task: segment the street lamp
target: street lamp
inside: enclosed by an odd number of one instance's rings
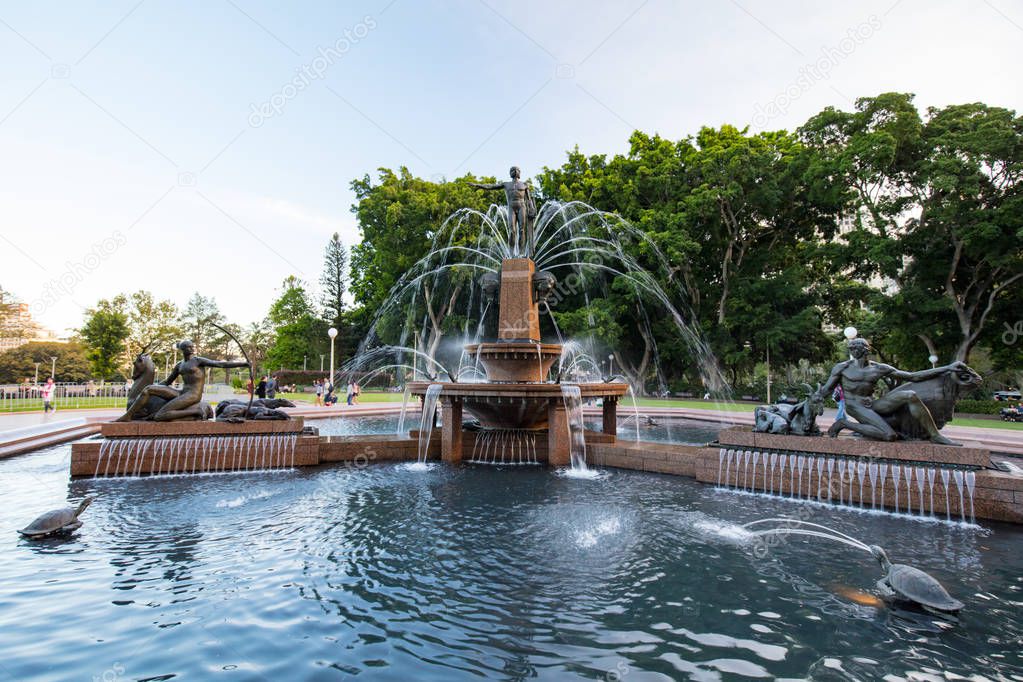
[[[35,377],[34,384],[37,385],[39,384],[38,375],[39,367],[41,363],[39,362],[35,362]]]
[[[324,354],[320,354],[321,363],[320,364],[320,373],[322,373],[324,369],[324,362],[325,356]]]
[[[937,355],[933,354],[931,354],[928,358],[932,366],[932,368],[936,368],[936,365],[939,359]]]
[[[613,367],[614,355],[609,353],[608,357],[609,363],[609,378],[612,378],[614,376]]]
[[[55,365],[57,358],[56,356],[51,356],[51,372],[50,377],[55,379]]]
[[[308,357],[306,356],[304,356],[303,363],[303,372],[307,371],[307,363]]]
[[[335,362],[334,342],[338,332],[337,328],[331,327],[327,332],[330,339],[331,346],[330,347],[330,372],[329,376],[331,385],[333,385]]]

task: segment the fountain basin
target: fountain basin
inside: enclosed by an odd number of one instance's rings
[[[548,412],[553,403],[559,407],[563,404],[563,385],[552,383],[443,383],[439,397],[443,402],[459,401],[468,412],[478,419],[484,428],[501,429],[545,429],[549,427]],[[591,383],[587,384],[571,384],[579,387],[583,401],[601,398],[616,403],[628,390],[628,385],[623,383]],[[431,383],[426,382],[410,382],[407,387],[412,395],[424,396]]]
[[[561,344],[545,344],[528,341],[503,341],[468,345],[464,348],[469,356],[478,357],[490,382],[544,382],[552,366],[561,356],[562,348]]]

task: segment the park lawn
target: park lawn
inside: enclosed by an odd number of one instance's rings
[[[636,401],[637,405],[643,407],[659,407],[663,408],[676,407],[695,409],[742,412],[752,412],[756,405],[745,403],[723,403],[685,399],[669,399],[638,397]],[[624,407],[630,406],[632,402],[629,397],[623,397],[621,404]]]
[[[1017,422],[1008,422],[997,419],[990,419],[963,417],[956,416],[948,425],[955,426],[986,428],[992,428],[1010,430],[1023,430],[1023,423]]]

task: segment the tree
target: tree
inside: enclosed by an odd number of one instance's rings
[[[875,97],[858,99],[853,113],[827,108],[800,128],[802,138],[819,152],[820,165],[813,169],[831,182],[849,187],[845,208],[853,226],[844,236],[842,258],[848,271],[863,280],[878,279],[871,305],[883,315],[890,345],[912,366],[921,366],[929,353],[964,361],[993,323],[1016,319],[1002,303],[1023,279],[1023,227],[1020,171],[1023,158],[1023,121],[1011,111],[981,104],[952,105],[943,109],[930,109],[925,121],[912,103],[913,94],[885,93]]]
[[[125,350],[125,344],[130,334],[127,315],[116,301],[100,300],[95,308],[87,310],[84,324],[79,332],[86,345],[86,355],[92,369],[93,375],[101,380],[107,380],[123,374],[123,361]]]
[[[327,339],[325,322],[316,315],[303,282],[294,276],[289,276],[282,282],[282,294],[272,303],[267,317],[273,328],[273,342],[266,354],[265,363],[270,371],[285,368],[295,369],[302,366],[305,359],[318,353]]]
[[[13,338],[20,339],[24,337],[26,331],[20,305],[18,301],[10,293],[5,291],[0,286],[0,338]]]
[[[195,343],[200,352],[206,354],[210,352],[214,339],[222,334],[211,325],[223,323],[223,317],[215,300],[211,297],[204,297],[197,292],[192,295],[180,317],[179,322],[184,334]]]
[[[40,382],[49,376],[53,362],[52,358],[56,357],[56,381],[80,383],[96,375],[89,371],[91,363],[84,348],[79,343],[37,342],[29,342],[0,354],[0,383],[12,383],[35,379],[36,367],[38,362]]]
[[[368,175],[351,185],[358,202],[352,209],[357,217],[364,240],[351,250],[352,272],[351,288],[357,303],[370,311],[380,311],[392,297],[392,289],[423,257],[439,248],[475,246],[479,236],[471,221],[455,221],[442,236],[441,229],[450,216],[460,209],[486,210],[492,199],[484,191],[470,187],[467,182],[477,179],[470,174],[451,182],[433,182],[415,177],[403,166],[397,173],[389,169],[379,169],[378,182],[373,183]],[[412,343],[412,339],[401,338],[406,329],[423,327],[418,340],[421,348],[432,357],[437,351],[443,337],[466,320],[455,312],[465,307],[469,281],[480,273],[469,268],[437,268],[431,275],[420,280],[415,287],[405,290],[401,304],[387,310],[393,314],[385,319],[376,319],[369,331],[378,335],[389,343]]]
[[[343,315],[346,305],[344,300],[347,289],[349,256],[347,247],[340,241],[339,234],[335,232],[325,248],[323,272],[320,279],[321,293],[321,304],[323,308],[323,317],[335,328],[341,330],[343,323]]]

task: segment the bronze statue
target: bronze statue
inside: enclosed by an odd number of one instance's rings
[[[242,422],[246,420],[287,420],[291,419],[289,414],[279,408],[286,407],[295,407],[294,403],[288,400],[279,398],[271,399],[267,398],[254,401],[250,406],[246,400],[230,399],[220,401],[217,405],[215,412],[217,421],[234,422]]]
[[[176,345],[185,358],[176,365],[164,382],[151,384],[145,387],[129,405],[126,413],[116,421],[131,421],[137,419],[150,419],[154,421],[205,420],[212,416],[212,410],[208,404],[202,401],[202,397],[206,375],[205,368],[232,368],[247,367],[249,362],[216,361],[195,355],[195,344],[187,338]],[[180,376],[184,384],[181,390],[175,389],[171,385]],[[160,400],[167,401],[153,412],[150,403]],[[138,365],[142,355],[135,361]]]
[[[808,395],[804,400],[794,404],[779,403],[771,406],[758,406],[754,412],[755,421],[753,431],[758,432],[806,436],[820,436],[820,431],[816,424],[816,417],[823,415],[823,400],[819,392],[815,392],[809,384],[803,384],[807,390]]]
[[[536,214],[536,209],[531,189],[528,183],[520,179],[521,173],[517,165],[510,168],[511,181],[492,183],[468,183],[473,187],[489,190],[504,190],[506,196],[508,223],[511,237],[514,241],[512,248],[516,255],[533,258],[535,248],[533,228],[533,224]]]
[[[847,414],[857,420],[837,419],[827,433],[835,438],[841,430],[848,429],[871,439],[886,441],[921,438],[938,444],[957,445],[940,434],[932,409],[943,407],[938,411],[942,427],[950,416],[958,390],[946,385],[950,382],[959,385],[976,385],[980,377],[961,361],[927,370],[908,372],[868,359],[872,349],[866,340],[857,338],[849,341],[848,346],[852,359],[839,363],[834,367],[828,380],[814,395],[818,399],[831,394],[838,385],[843,387]],[[873,397],[877,383],[882,380],[903,382],[880,398]]]

